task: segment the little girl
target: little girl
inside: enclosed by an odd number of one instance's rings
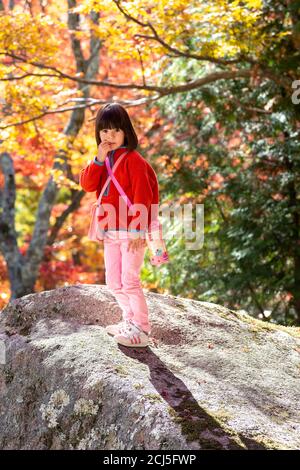
[[[95,124],[95,135],[98,148],[97,156],[80,172],[80,185],[85,191],[90,192],[96,191],[97,200],[108,176],[105,159],[108,154],[111,169],[122,154],[127,151],[117,168],[114,175],[132,204],[142,204],[146,209],[146,215],[141,223],[133,224],[138,215],[129,215],[127,205],[120,195],[113,181],[110,181],[103,194],[101,202],[112,204],[116,215],[115,226],[107,228],[107,223],[102,226],[104,249],[105,277],[107,286],[112,290],[122,311],[123,322],[106,327],[107,333],[113,336],[118,343],[130,347],[144,347],[148,345],[151,327],[149,322],[147,305],[140,281],[140,270],[143,263],[146,246],[145,233],[152,220],[157,217],[159,194],[157,177],[153,168],[136,150],[138,144],[138,140],[129,116],[126,110],[119,103],[107,104],[97,112]],[[124,205],[121,209],[121,204],[125,205],[126,220],[124,220]],[[99,227],[103,221],[103,217],[99,216]],[[129,228],[133,226],[140,228]]]

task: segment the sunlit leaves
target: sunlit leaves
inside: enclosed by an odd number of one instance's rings
[[[0,16],[0,35],[1,53],[5,52],[14,54],[35,60],[39,60],[49,64],[54,64],[56,54],[60,47],[59,35],[54,34],[54,26],[58,32],[61,26],[58,22],[54,23],[53,19],[49,16],[38,14],[33,17],[27,12],[24,12],[21,7],[17,6],[7,14]]]
[[[157,36],[167,45],[181,52],[192,52],[198,55],[208,55],[212,57],[232,57],[242,52],[255,51],[259,52],[262,40],[262,33],[259,22],[262,14],[262,2],[258,0],[246,2],[239,0],[229,2],[221,0],[213,1],[193,1],[181,0],[152,2],[143,0],[137,1],[102,1],[95,7],[94,0],[87,0],[74,10],[86,14],[93,9],[99,11],[102,19],[99,26],[95,28],[95,33],[103,40],[111,56],[125,60],[130,57],[138,59],[137,48],[145,60],[156,55],[162,55],[168,51],[167,47],[155,40]],[[150,25],[154,28],[154,32]]]

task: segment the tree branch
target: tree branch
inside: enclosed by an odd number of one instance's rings
[[[77,210],[80,206],[81,201],[85,194],[85,192],[83,191],[78,191],[72,190],[71,197],[71,202],[70,204],[62,213],[56,220],[54,225],[52,226],[50,235],[49,236],[47,240],[47,245],[50,246],[52,245],[57,237],[58,234],[69,214],[73,213],[76,209]]]
[[[121,7],[119,0],[113,0],[115,4],[121,13],[129,20],[134,22],[140,26],[144,28],[149,28],[153,31],[153,36],[144,35],[136,33],[134,37],[138,37],[146,39],[155,41],[162,45],[165,49],[173,53],[173,57],[184,57],[201,61],[208,61],[216,64],[223,65],[230,65],[238,63],[241,61],[240,57],[233,59],[228,59],[216,58],[211,56],[194,54],[181,51],[171,46],[164,41],[158,34],[151,22],[144,23],[136,18],[135,18],[125,11],[123,7]]]
[[[207,75],[201,78],[183,85],[179,85],[171,87],[140,85],[109,84],[109,86],[113,86],[117,88],[124,88],[141,89],[151,91],[156,91],[158,94],[151,97],[140,98],[132,101],[123,101],[124,105],[129,106],[137,106],[158,100],[162,97],[167,95],[180,93],[193,90],[205,85],[224,79],[249,78],[252,73],[251,69],[245,69],[243,70],[229,71],[215,72]],[[93,100],[90,98],[76,98],[77,101],[83,100],[84,104],[73,107],[57,109],[58,110],[45,111],[36,117],[16,123],[9,124],[5,126],[0,126],[0,129],[2,129],[16,125],[20,125],[40,118],[47,114],[52,114],[86,108],[101,103],[107,103],[107,100]],[[90,79],[89,83],[95,82],[104,84],[104,82],[97,82]],[[70,99],[69,101],[74,101],[74,99]]]
[[[4,126],[0,126],[0,129],[4,129],[10,127],[22,125],[30,122],[38,120],[45,116],[49,114],[55,114],[89,108],[94,106],[98,104],[106,104],[109,100],[99,99],[94,99],[90,98],[86,99],[82,98],[75,99],[69,100],[67,101],[82,101],[86,104],[64,108],[59,108],[55,110],[44,111],[44,112],[38,115],[28,119],[11,123]],[[143,104],[146,104],[150,102],[155,101],[161,97],[159,96],[155,96],[153,97],[149,97],[139,98],[135,100],[125,100],[117,99],[118,103],[124,106],[129,107],[139,106]],[[96,118],[92,118],[93,121]]]
[[[12,75],[8,77],[0,78],[0,81],[8,81],[21,80],[25,78],[30,76],[45,77],[55,77],[60,78],[60,76],[56,74],[46,74],[30,72],[26,72],[28,73],[24,73],[24,75],[14,76]]]

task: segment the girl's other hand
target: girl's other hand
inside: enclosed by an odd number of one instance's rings
[[[101,142],[98,147],[97,160],[103,163],[108,153],[111,149],[113,145],[108,142]]]
[[[144,247],[148,245],[147,244],[146,240],[142,238],[137,238],[139,239],[130,239],[128,244],[127,251],[127,252],[131,250],[134,254],[134,251]]]

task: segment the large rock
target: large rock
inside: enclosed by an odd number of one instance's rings
[[[300,449],[300,328],[281,327],[255,320],[246,314],[242,315],[216,304],[145,292],[149,307],[153,338],[150,348],[133,349],[120,346],[103,330],[105,325],[119,321],[121,312],[107,286],[75,285],[25,296],[10,303],[1,313],[0,329],[3,355],[5,342],[6,363],[1,365],[0,394],[0,448],[5,449],[262,449]]]

